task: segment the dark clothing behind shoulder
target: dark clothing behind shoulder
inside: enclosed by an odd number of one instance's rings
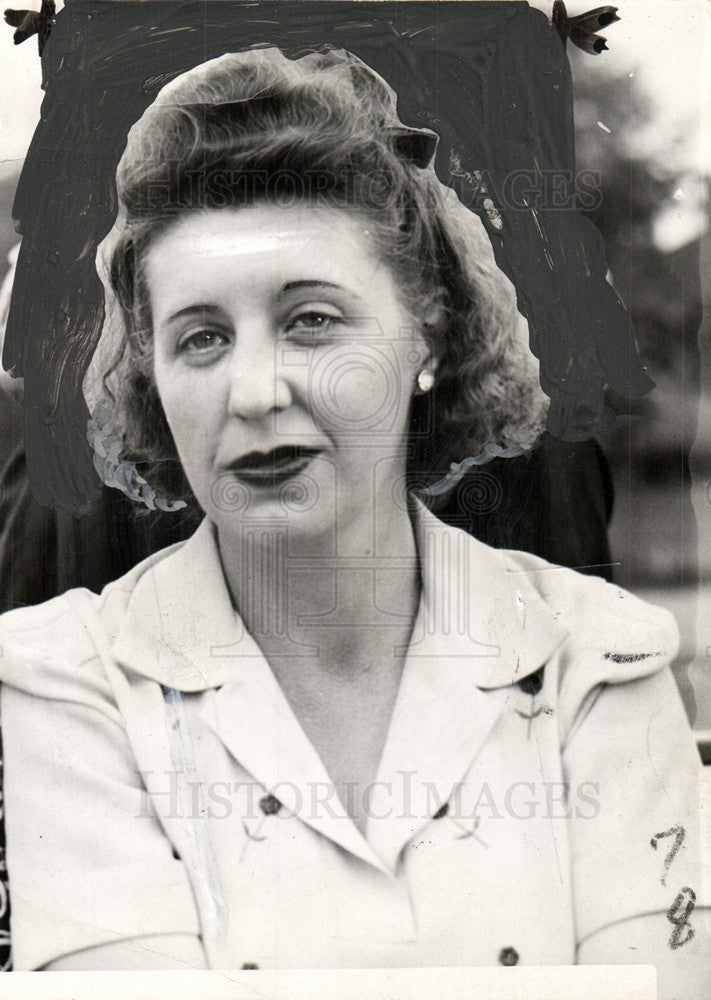
[[[461,527],[492,547],[526,551],[557,564],[613,580],[607,531],[613,508],[613,483],[606,456],[596,440],[569,444],[546,433],[536,450],[518,458],[498,459],[469,471],[445,506],[436,513],[443,520]]]

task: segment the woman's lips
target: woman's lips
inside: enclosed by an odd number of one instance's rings
[[[262,486],[279,485],[289,478],[303,471],[320,450],[298,446],[281,446],[266,452],[251,452],[227,468],[230,473],[249,483]]]

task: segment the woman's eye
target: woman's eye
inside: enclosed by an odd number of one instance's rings
[[[318,311],[309,311],[300,313],[289,320],[286,326],[287,333],[297,337],[301,336],[312,339],[320,337],[331,332],[336,325],[342,321],[341,317],[331,314]]]
[[[180,352],[194,354],[202,354],[213,350],[221,346],[225,339],[223,335],[217,331],[205,329],[192,332],[181,338],[178,345]]]

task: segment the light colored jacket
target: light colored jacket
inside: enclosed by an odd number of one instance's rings
[[[323,764],[299,725],[259,648],[232,607],[211,525],[206,521],[189,541],[158,553],[97,595],[77,589],[40,606],[13,611],[0,619],[2,707],[6,765],[6,815],[15,969],[36,969],[62,955],[110,941],[161,933],[200,934],[211,967],[350,967],[574,963],[578,943],[611,924],[640,914],[669,911],[684,886],[702,894],[698,832],[698,755],[669,666],[679,642],[672,616],[605,582],[518,552],[493,550],[417,505],[414,516],[422,585],[421,601],[363,837],[335,795]]]

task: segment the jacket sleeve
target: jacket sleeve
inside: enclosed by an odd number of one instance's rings
[[[684,939],[696,922],[692,910],[709,904],[703,857],[706,850],[701,833],[701,761],[670,666],[678,646],[678,633],[671,615],[609,585],[591,584],[585,589],[591,601],[586,614],[595,618],[595,627],[584,630],[593,641],[579,642],[562,685],[560,708],[564,730],[563,763],[570,789],[586,789],[590,807],[573,814],[570,825],[577,943],[607,926],[645,914],[662,913],[669,917],[659,923],[664,936],[658,947],[683,950]]]
[[[199,926],[187,875],[158,823],[137,770],[120,712],[117,708],[100,661],[69,604],[61,599],[5,616],[0,621],[3,732],[4,736],[7,851],[11,898],[14,969],[35,970],[63,955],[122,939],[169,933],[199,934]]]

